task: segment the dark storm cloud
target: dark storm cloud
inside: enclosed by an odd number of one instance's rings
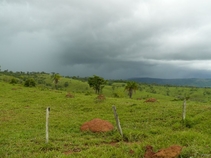
[[[64,75],[87,76],[97,74],[107,78],[148,77],[172,78],[187,77],[196,77],[205,76],[209,77],[211,56],[210,38],[211,34],[210,10],[211,2],[207,1],[171,1],[163,0],[159,1],[153,0],[146,1],[142,0],[137,0],[131,1],[127,0],[123,1],[118,0],[114,1],[102,1],[90,0],[86,1],[74,0],[60,0],[42,1],[32,0],[28,1],[24,0],[0,0],[0,65],[6,69],[28,71],[46,71],[50,72],[55,71]]]

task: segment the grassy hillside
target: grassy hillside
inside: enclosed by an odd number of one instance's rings
[[[168,85],[163,85],[147,84],[139,83],[139,89],[134,93],[133,98],[140,98],[144,99],[157,96],[162,97],[171,97],[172,100],[183,100],[184,97],[190,97],[190,99],[200,102],[209,102],[210,100],[211,89],[206,87],[202,88],[192,87],[180,87]],[[55,85],[52,78],[51,79],[51,74],[46,73],[32,72],[22,73],[24,72],[0,72],[0,81],[2,81],[10,83],[14,78],[18,83],[23,85],[25,81],[29,78],[33,78],[35,81],[38,88],[42,90],[55,90]],[[94,94],[94,90],[90,88],[87,82],[87,78],[71,77],[65,76],[67,77],[61,77],[58,84],[58,90],[60,90],[72,93],[79,93]],[[106,84],[103,90],[103,94],[110,97],[127,98],[127,93],[124,89],[127,81],[117,81],[109,80],[107,86]]]
[[[152,84],[167,85],[182,86],[186,86],[203,87],[211,87],[211,79],[196,78],[192,78],[176,79],[166,79],[150,78],[131,78],[128,80],[130,80],[143,83]]]
[[[207,157],[211,156],[211,131],[210,124],[211,120],[210,116],[211,114],[210,97],[211,89],[207,88],[193,88],[147,85],[140,85],[140,87],[133,96],[133,99],[129,99],[124,89],[124,83],[114,83],[105,87],[103,93],[106,97],[106,101],[96,102],[96,96],[93,91],[86,82],[66,78],[62,78],[59,84],[61,85],[60,90],[56,90],[51,86],[46,86],[46,83],[53,83],[48,74],[43,74],[43,79],[45,79],[45,84],[38,84],[35,88],[24,87],[23,84],[9,84],[10,77],[6,76],[0,76],[0,136],[0,145],[1,143],[0,153],[1,157],[93,157],[117,157],[121,158],[134,157],[143,157],[144,153],[144,146],[151,144],[156,150],[167,147],[173,144],[177,144],[184,147],[181,154],[182,158],[191,157]],[[108,133],[101,133],[81,132],[80,127],[83,123],[94,118],[101,118],[109,121],[115,126],[115,121],[112,110],[112,105],[115,105],[120,119],[124,137],[122,138],[116,129]],[[51,108],[50,114],[49,133],[49,143],[45,144],[45,115],[47,106]],[[181,123],[183,100],[184,96],[190,96],[190,100],[187,101],[187,119],[185,123]],[[149,98],[156,98],[159,102],[149,103],[144,101]],[[74,95],[74,99],[65,97],[68,91]],[[65,82],[69,83],[68,87],[61,87]],[[5,78],[9,78],[7,82]]]

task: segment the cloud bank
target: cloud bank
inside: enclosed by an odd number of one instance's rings
[[[211,23],[210,19],[211,13],[211,2],[207,1],[198,1],[194,0],[190,1],[175,0],[171,1],[165,0],[158,1],[154,0],[145,1],[145,0],[124,1],[116,0],[101,1],[91,0],[84,1],[76,0],[48,0],[44,1],[28,0],[0,0],[0,64],[3,69],[9,69],[13,71],[36,71],[57,72],[63,75],[86,77],[95,74],[109,79],[123,79],[131,77],[181,78],[194,78],[211,77],[211,41],[210,37],[211,33]]]

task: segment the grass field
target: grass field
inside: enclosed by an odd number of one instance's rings
[[[91,158],[99,157],[126,158],[130,157],[139,158],[143,157],[146,145],[152,145],[156,151],[174,144],[184,146],[181,155],[182,158],[197,157],[211,157],[211,130],[210,126],[211,122],[211,105],[209,94],[210,89],[199,88],[168,87],[143,85],[141,89],[134,94],[133,99],[129,99],[124,89],[121,85],[113,90],[111,86],[106,86],[103,91],[107,100],[100,102],[96,102],[96,95],[93,93],[87,93],[87,91],[92,91],[85,82],[81,82],[83,86],[79,85],[78,81],[72,80],[69,87],[64,90],[45,89],[40,87],[28,88],[18,84],[14,85],[1,81],[0,82],[0,157],[7,157],[16,158],[25,157],[86,157]],[[107,120],[116,125],[112,109],[112,105],[116,106],[124,135],[122,139],[116,128],[110,133],[101,133],[81,132],[80,127],[83,123],[95,118],[99,118]],[[187,111],[186,122],[182,124],[182,110],[183,100],[173,101],[177,95],[192,95],[191,99],[187,103]],[[46,108],[51,107],[49,121],[49,143],[45,144],[45,130]],[[151,97],[158,99],[160,101],[153,103],[145,103],[144,100]],[[67,92],[71,92],[75,98],[65,98]],[[112,93],[118,93],[119,98],[113,97]],[[77,91],[80,86],[85,89]]]

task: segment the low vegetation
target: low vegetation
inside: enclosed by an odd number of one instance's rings
[[[35,157],[106,157],[128,158],[129,157],[140,158],[144,156],[146,145],[152,145],[155,151],[173,145],[179,145],[183,147],[181,154],[181,158],[198,157],[211,157],[211,130],[210,126],[211,118],[211,100],[210,96],[211,92],[211,88],[181,87],[138,84],[135,92],[130,99],[125,88],[128,82],[112,81],[108,81],[104,87],[102,94],[95,94],[95,92],[89,85],[86,79],[66,77],[60,77],[59,81],[56,86],[52,82],[51,74],[41,73],[20,73],[16,74],[7,72],[0,74],[0,136],[0,153],[1,157]],[[111,122],[115,127],[116,125],[112,109],[112,105],[116,106],[117,112],[120,120],[123,133],[123,138],[118,132],[117,128],[110,132],[104,133],[81,132],[80,128],[82,124],[95,118],[99,118]],[[49,127],[49,143],[45,143],[45,134],[46,108],[50,106]],[[183,101],[188,96],[186,111],[186,120],[182,122],[182,109]],[[25,87],[24,84],[28,78],[32,78],[36,82],[36,86]]]

